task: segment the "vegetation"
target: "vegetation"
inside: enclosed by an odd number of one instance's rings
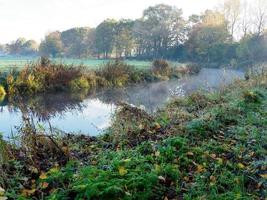
[[[89,70],[81,66],[76,66],[52,63],[48,58],[43,57],[40,61],[27,65],[21,71],[12,71],[9,73],[3,73],[0,80],[2,85],[1,92],[3,96],[6,93],[11,96],[22,95],[32,95],[38,93],[52,92],[63,91],[80,92],[81,90],[89,92],[91,90],[96,88],[111,87],[120,87],[135,83],[148,82],[159,80],[164,80],[175,77],[179,77],[183,74],[187,73],[191,73],[189,66],[179,71],[179,67],[172,67],[165,61],[155,61],[154,64],[158,62],[164,63],[164,69],[156,70],[154,65],[151,69],[137,69],[118,60],[109,62],[99,69],[95,70]]]
[[[140,19],[132,20],[123,19],[119,21],[111,19],[105,20],[95,28],[82,27],[74,28],[61,32],[57,31],[49,33],[41,43],[39,47],[39,55],[43,56],[60,57],[72,57],[81,58],[85,57],[104,58],[119,58],[156,59],[166,59],[184,62],[194,62],[206,64],[213,64],[217,66],[224,65],[250,65],[256,62],[266,62],[267,54],[266,37],[267,39],[266,25],[267,5],[265,0],[259,0],[251,5],[239,0],[225,0],[222,6],[215,10],[206,10],[203,14],[190,16],[188,20],[184,19],[182,10],[175,7],[163,4],[152,6],[143,11],[143,15]],[[23,55],[28,55],[36,52],[37,46],[36,42],[30,41],[21,38],[16,41],[1,47],[0,51],[4,51],[8,54]]]
[[[250,75],[248,80],[236,82],[232,85],[217,92],[205,94],[197,92],[188,97],[174,100],[152,116],[135,107],[123,104],[116,114],[112,125],[105,135],[97,137],[78,136],[73,135],[45,134],[44,129],[38,129],[32,124],[30,119],[24,119],[25,123],[19,130],[20,134],[19,146],[0,140],[1,154],[0,197],[12,199],[153,199],[264,199],[266,195],[266,167],[267,105],[267,73],[259,75]]]

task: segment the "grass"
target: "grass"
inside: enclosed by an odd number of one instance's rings
[[[82,65],[89,69],[93,70],[97,69],[107,63],[110,60],[92,59],[72,59],[66,58],[62,59],[58,58],[57,59],[53,59],[53,62],[59,64],[61,63],[67,65],[72,65],[77,66]],[[21,57],[0,57],[0,70],[3,71],[7,71],[12,68],[16,67],[20,69],[24,67],[24,66],[33,62],[37,62],[38,60],[37,58],[25,57],[19,58]],[[147,69],[151,66],[151,62],[147,61],[146,61],[126,60],[125,62],[129,65],[135,66],[136,68],[141,69]]]
[[[2,190],[2,196],[12,199],[155,199],[264,199],[266,195],[266,169],[267,113],[267,74],[252,76],[246,81],[238,81],[226,88],[214,93],[195,93],[188,97],[174,100],[163,109],[152,116],[137,108],[123,104],[114,117],[113,124],[104,136],[90,137],[73,135],[51,136],[44,135],[44,130],[36,130],[28,120],[20,130],[22,136],[19,148],[2,140],[2,169],[0,179],[0,186]]]

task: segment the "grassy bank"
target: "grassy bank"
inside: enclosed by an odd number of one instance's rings
[[[114,117],[113,124],[104,136],[92,137],[68,135],[59,136],[57,133],[44,135],[45,131],[34,126],[29,119],[25,119],[25,123],[19,130],[21,134],[20,146],[5,142],[0,140],[1,156],[0,196],[14,199],[174,199],[264,199],[266,195],[266,156],[267,126],[267,74],[249,76],[248,80],[235,82],[234,84],[215,93],[204,94],[200,93],[195,93],[188,97],[174,100],[163,109],[152,116],[137,108],[122,104]]]
[[[89,70],[82,66],[75,66],[52,63],[50,60],[44,58],[37,62],[26,66],[22,70],[5,73],[0,74],[0,96],[4,96],[6,94],[10,96],[25,95],[33,95],[39,93],[66,91],[74,92],[89,91],[97,88],[110,87],[123,87],[132,84],[156,81],[163,80],[167,80],[171,78],[178,78],[183,75],[196,73],[200,70],[195,64],[189,64],[183,67],[173,67],[167,62],[163,60],[155,60],[150,69],[138,69],[121,61],[113,61],[109,62],[102,67],[96,70]]]

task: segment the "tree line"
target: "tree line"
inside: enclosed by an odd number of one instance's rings
[[[226,0],[218,9],[208,10],[199,15],[191,15],[188,19],[184,19],[182,10],[174,6],[162,4],[150,7],[143,11],[143,16],[139,19],[134,20],[126,19],[122,19],[118,21],[113,19],[106,19],[95,28],[84,27],[74,28],[61,32],[57,31],[47,34],[39,47],[35,41],[27,41],[21,38],[14,42],[1,47],[0,48],[5,49],[8,53],[18,55],[28,55],[36,54],[44,56],[86,58],[84,57],[107,58],[115,57],[120,58],[153,59],[160,58],[183,61],[191,61],[207,63],[243,62],[266,61],[267,57],[267,4],[265,0],[256,0],[251,5],[245,0]]]

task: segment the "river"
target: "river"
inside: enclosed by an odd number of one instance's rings
[[[174,80],[150,83],[148,84],[135,85],[124,88],[119,88],[103,90],[85,96],[81,94],[78,95],[61,93],[57,94],[48,94],[27,99],[17,99],[16,102],[9,102],[6,100],[0,104],[0,130],[4,135],[5,138],[9,138],[11,134],[16,134],[16,131],[22,123],[22,116],[30,116],[37,126],[46,128],[51,127],[70,133],[81,133],[93,136],[101,134],[110,124],[115,110],[117,102],[122,101],[144,108],[147,112],[154,112],[165,104],[172,98],[180,96],[185,96],[197,90],[213,91],[238,79],[244,77],[244,73],[240,71],[228,69],[215,69],[203,68],[199,74]]]

